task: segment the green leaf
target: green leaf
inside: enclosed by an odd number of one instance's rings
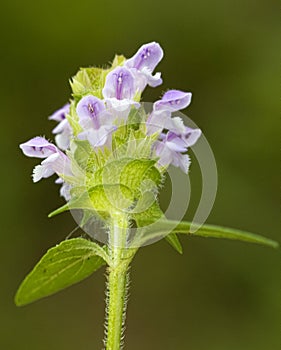
[[[159,206],[158,202],[155,200],[150,207],[142,211],[136,213],[132,213],[132,218],[136,221],[137,227],[144,227],[152,224],[158,220],[164,215]],[[146,230],[145,227],[144,230]]]
[[[111,211],[115,212],[116,210],[121,211],[131,206],[133,202],[134,198],[132,193],[130,189],[126,186],[121,184],[113,184],[111,185],[100,185],[92,187],[89,191],[89,196],[91,200],[93,207],[95,211],[107,212],[111,212]]]
[[[165,238],[168,243],[179,253],[181,254],[183,253],[183,249],[178,237],[177,238],[177,234],[172,232],[173,233],[168,234]]]
[[[49,214],[48,217],[51,218],[66,211],[73,209],[94,210],[93,204],[90,198],[89,194],[86,190],[86,188],[82,186],[83,187],[79,187],[75,188],[71,191],[72,197],[69,201],[69,202],[62,206],[58,208]],[[73,191],[78,193],[74,195]],[[78,192],[81,191],[81,193]]]
[[[162,220],[162,219],[157,222],[149,227],[146,231],[144,237],[142,237],[142,240],[148,241],[148,240],[167,235],[170,232],[190,235],[203,237],[222,238],[242,241],[264,245],[269,246],[274,248],[278,248],[279,244],[272,240],[259,235],[235,229],[212,225],[204,225],[200,227],[198,226],[198,230],[195,232],[190,232],[191,226],[195,227],[196,225],[189,222],[184,221],[180,223],[170,220]],[[142,225],[144,226],[153,223],[153,220],[142,220]],[[142,245],[145,242],[141,242]]]
[[[125,165],[121,171],[120,176],[120,183],[121,183],[127,186],[134,192],[138,191],[142,182],[148,175],[147,173],[150,168],[155,164],[155,160],[143,159],[136,159],[129,162]]]
[[[134,198],[132,191],[128,187],[121,184],[111,184],[109,185],[98,185],[91,188],[87,191],[86,187],[81,187],[82,191],[83,192],[79,193],[79,188],[74,189],[78,192],[77,196],[73,195],[69,202],[49,214],[48,217],[50,218],[63,212],[68,210],[75,209],[79,209],[88,210],[95,212],[100,214],[105,213],[116,212],[116,210],[122,211],[126,209],[132,205]]]
[[[154,165],[156,161],[148,159],[142,159],[122,158],[117,160],[109,161],[105,166],[94,173],[92,178],[90,181],[93,186],[102,184],[107,185],[118,184],[123,185],[127,187],[133,192],[137,191],[140,187],[141,184],[144,179],[151,178],[151,181],[158,180],[157,175],[157,168],[153,172],[151,169]]]
[[[17,306],[22,306],[33,302],[37,300],[53,294],[63,289],[84,279],[105,264],[108,259],[106,251],[100,246],[88,240],[80,238],[76,238],[64,241],[55,247],[51,248],[41,259],[31,272],[29,273],[20,286],[15,297],[15,302]]]

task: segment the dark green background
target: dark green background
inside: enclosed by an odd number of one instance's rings
[[[130,57],[141,44],[154,40],[160,42],[165,51],[165,57],[158,69],[163,72],[164,85],[156,89],[147,89],[144,100],[152,101],[168,88],[177,88],[193,92],[193,101],[187,114],[202,128],[214,151],[219,173],[219,185],[217,199],[208,222],[241,228],[260,233],[280,241],[278,180],[279,124],[277,119],[278,107],[280,21],[277,3],[271,0],[157,1],[38,1],[3,1],[0,14],[1,56],[1,190],[2,218],[0,267],[1,283],[0,349],[7,350],[101,349],[103,332],[104,286],[104,271],[100,271],[84,282],[54,296],[23,308],[16,308],[13,303],[13,296],[21,280],[47,249],[64,238],[75,225],[69,213],[49,220],[47,214],[62,203],[52,178],[33,185],[30,175],[37,160],[26,159],[18,148],[18,144],[36,135],[51,137],[52,123],[45,118],[68,99],[70,92],[68,80],[80,66],[101,65],[111,60],[116,52]],[[185,252],[183,256],[177,255],[164,241],[141,249],[132,266],[131,288],[126,337],[126,348],[132,350],[154,349],[173,350],[280,350],[280,252],[258,246],[229,241],[181,237]],[[191,178],[194,189],[200,185],[199,175],[195,162]]]

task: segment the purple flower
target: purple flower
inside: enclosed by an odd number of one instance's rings
[[[155,152],[156,154],[159,158],[158,164],[163,167],[167,167],[171,164],[172,164],[177,167],[179,167],[186,173],[188,173],[190,162],[189,156],[181,153],[182,148],[182,144],[177,144],[177,140],[168,140],[168,136],[161,141],[157,141],[155,145]]]
[[[116,67],[115,69],[108,73],[102,93],[103,93],[104,98],[108,99],[111,98],[116,98],[117,100],[121,100],[126,99],[131,100],[134,98],[136,91],[135,89],[134,78],[130,70],[125,67]]]
[[[70,104],[68,103],[63,106],[63,107],[56,111],[50,116],[49,115],[49,120],[54,120],[58,122],[60,122],[66,119],[66,115],[69,114]]]
[[[45,158],[41,163],[34,168],[33,175],[33,181],[38,182],[41,178],[45,178],[50,176],[56,173],[60,176],[61,175],[65,175],[72,176],[71,165],[70,159],[61,151],[54,145],[48,142],[45,138],[41,137],[36,137],[20,145],[20,147],[25,155],[30,157]]]
[[[161,141],[157,141],[155,145],[155,152],[159,159],[158,164],[165,167],[171,164],[182,169],[186,174],[189,168],[190,162],[189,156],[185,154],[181,154],[186,152],[189,147],[193,146],[201,135],[201,129],[192,129],[185,126],[185,131],[181,134],[177,134],[171,131],[166,134],[161,134],[160,137]]]
[[[58,152],[51,155],[49,157],[42,161],[40,165],[35,166],[35,167],[33,171],[33,182],[37,182],[43,178],[46,178],[51,176],[56,173],[59,176],[73,176],[71,169],[71,164],[70,160],[64,153],[59,150],[58,151]]]
[[[89,129],[82,132],[78,135],[79,139],[84,140],[88,140],[93,148],[99,147],[106,146],[110,148],[111,142],[111,138],[112,132],[116,131],[116,127],[112,125],[104,125],[97,129]]]
[[[79,118],[79,122],[83,129],[88,129],[90,128],[99,129],[101,125],[100,121],[101,117],[105,110],[105,108],[104,104],[100,99],[95,96],[91,95],[87,95],[81,99],[77,105],[76,110],[77,114]]]
[[[190,103],[192,94],[177,90],[168,90],[163,96],[161,100],[155,102],[154,105],[154,110],[167,110],[172,112],[180,110],[186,108]]]
[[[133,73],[137,83],[138,91],[142,92],[147,84],[153,87],[156,87],[162,83],[161,74],[157,72],[153,77],[152,73],[157,65],[163,57],[163,51],[160,45],[156,42],[152,42],[147,44],[142,45],[135,55],[129,59],[125,62],[125,66],[131,69]]]
[[[60,192],[60,196],[64,198],[67,202],[68,201],[71,199],[71,195],[70,191],[72,187],[71,185],[63,181],[63,179],[59,178],[57,179],[56,179],[55,183],[61,185]]]
[[[160,110],[153,110],[149,116],[146,122],[146,131],[147,135],[151,135],[154,133],[158,132],[160,133],[164,128],[168,130],[168,127],[171,122],[171,113],[170,111]]]
[[[108,109],[108,112],[112,115],[113,119],[117,118],[125,121],[129,113],[132,105],[139,107],[139,103],[133,100],[136,94],[135,83],[134,78],[130,70],[124,67],[118,67],[113,70],[107,75],[105,85],[103,91],[103,96],[105,97],[106,105]]]
[[[111,139],[111,135],[115,128],[113,124],[114,115],[105,110],[105,106],[103,101],[92,95],[89,95],[82,98],[77,105],[76,111],[79,118],[79,122],[83,130],[78,136],[81,140],[88,140],[93,147],[100,147],[106,144],[109,145]]]
[[[126,66],[130,68],[135,68],[138,70],[143,70],[141,69],[146,68],[148,69],[152,72],[156,67],[163,57],[163,51],[161,47],[158,43],[154,42],[150,42],[152,43],[145,44],[141,46],[135,55],[126,61]]]
[[[65,150],[69,148],[70,140],[70,139],[72,135],[72,130],[67,119],[66,120],[66,115],[69,114],[70,110],[70,104],[65,104],[62,108],[58,110],[49,117],[50,120],[54,120],[60,123],[54,128],[52,132],[56,135],[55,139],[56,143],[60,149]]]
[[[187,127],[185,127],[185,132],[181,134],[181,137],[184,142],[185,142],[186,146],[186,147],[190,147],[194,145],[197,141],[201,135],[201,133],[202,133],[200,129],[194,129]]]
[[[156,132],[160,132],[164,129],[168,129],[177,133],[181,133],[185,131],[185,127],[182,121],[179,117],[172,118],[172,112],[174,112],[187,107],[191,101],[191,93],[188,93],[177,90],[168,90],[163,96],[161,100],[157,101],[153,104],[153,110],[148,118],[146,125],[147,129],[147,134],[150,135]]]
[[[22,150],[25,155],[30,157],[45,158],[46,158],[53,154],[57,152],[57,147],[46,140],[45,138],[41,137],[35,137],[30,140],[24,143],[19,146]]]

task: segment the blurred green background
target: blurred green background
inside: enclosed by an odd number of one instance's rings
[[[158,69],[163,72],[164,84],[156,89],[147,89],[143,99],[151,102],[169,87],[193,91],[193,102],[186,112],[202,128],[214,151],[219,173],[218,197],[207,222],[240,228],[259,233],[280,241],[279,208],[279,123],[277,116],[279,109],[279,46],[281,29],[277,3],[271,0],[155,1],[53,1],[15,1],[1,3],[0,27],[1,45],[1,177],[2,221],[0,267],[1,279],[0,349],[11,350],[22,349],[33,350],[84,349],[102,349],[104,302],[104,269],[98,272],[86,281],[49,298],[23,308],[16,308],[13,303],[14,294],[20,282],[47,249],[66,237],[76,225],[69,213],[47,220],[47,214],[62,203],[52,178],[33,185],[31,178],[32,167],[39,161],[25,158],[18,149],[18,144],[36,135],[51,137],[52,123],[45,118],[69,98],[68,80],[81,66],[102,65],[112,59],[115,53],[123,53],[129,58],[141,44],[154,40],[160,42],[165,51],[165,57]],[[126,348],[134,350],[152,349],[177,350],[280,350],[280,252],[258,246],[229,241],[182,237],[185,254],[180,257],[164,241],[141,249],[133,264],[131,275],[131,288],[126,337]],[[190,178],[196,195],[200,184],[199,173],[195,161]],[[192,206],[186,217],[191,217]]]

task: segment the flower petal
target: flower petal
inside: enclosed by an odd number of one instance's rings
[[[58,123],[56,127],[52,130],[52,133],[55,134],[62,133],[65,129],[70,128],[70,127],[69,123],[67,119],[63,119],[62,121]]]
[[[166,136],[166,141],[165,139],[166,145],[170,150],[177,152],[186,152],[187,149],[185,141],[175,134],[171,132],[167,132],[169,133]]]
[[[187,127],[186,128],[185,132],[182,136],[182,138],[185,142],[188,148],[194,145],[197,141],[201,135],[202,133],[200,129],[194,129]]]
[[[190,161],[190,157],[186,154],[176,153],[173,158],[173,162],[172,163],[173,165],[181,168],[184,173],[188,173],[191,162]]]
[[[58,150],[59,151],[53,154],[52,154],[47,158],[41,162],[41,164],[35,167],[33,173],[33,181],[37,183],[40,179],[49,177],[55,173],[60,176],[60,175],[73,176],[71,168],[71,163],[69,158],[62,152]]]
[[[185,108],[190,104],[192,95],[193,94],[184,92],[177,90],[169,90],[163,95],[162,99],[154,103],[154,106],[155,110],[159,110],[164,109],[170,110],[171,112],[180,110]]]
[[[54,120],[59,122],[65,119],[67,114],[69,113],[70,108],[70,104],[68,103],[63,106],[63,107],[56,111],[50,116],[47,118],[50,120]]]
[[[55,137],[55,141],[58,147],[62,150],[67,150],[69,148],[70,144],[70,140],[72,133],[71,129],[66,129],[61,133],[57,134]]]
[[[40,164],[42,165],[37,165],[33,170],[33,175],[32,173],[33,181],[35,183],[41,180],[42,178],[46,178],[51,176],[55,173],[52,168],[46,165],[44,165]]]
[[[108,111],[111,116],[111,120],[113,120],[117,118],[122,120],[126,120],[131,110],[132,106],[134,106],[137,108],[141,107],[139,103],[135,101],[127,99],[119,100],[115,98],[108,98],[110,99],[106,99],[106,106],[107,104]],[[109,117],[108,120],[110,121]]]
[[[152,87],[156,87],[162,84],[163,81],[161,77],[161,73],[159,72],[155,73],[155,75],[151,75],[153,74],[146,69],[143,69],[142,72],[147,81],[147,84]]]
[[[105,108],[104,104],[100,99],[95,96],[91,95],[87,95],[81,99],[77,105],[76,110],[79,120],[80,125],[84,128],[88,128],[90,124],[91,126],[96,129],[100,127],[99,119],[99,115],[104,112]]]
[[[69,184],[65,182],[64,181],[60,189],[60,196],[64,198],[67,202],[68,201],[71,199],[70,189],[71,191],[72,186]]]
[[[135,68],[138,70],[143,70],[141,69],[146,68],[151,72],[152,72],[163,57],[163,51],[161,47],[158,43],[154,42],[150,42],[152,43],[145,44],[141,46],[134,56],[129,59],[125,62],[125,65],[130,68]]]
[[[102,126],[98,129],[90,129],[83,132],[78,135],[79,139],[84,140],[88,140],[92,146],[93,148],[100,147],[104,146],[106,144],[111,140],[111,136],[112,132],[116,130],[116,126],[103,125],[105,126]]]
[[[58,151],[57,147],[51,143],[46,140],[45,138],[41,137],[35,137],[19,146],[25,155],[30,157],[45,158],[46,158],[55,153]]]
[[[119,100],[126,99],[133,99],[136,92],[133,75],[130,70],[125,67],[117,67],[107,75],[105,85],[102,91],[104,98],[108,99],[109,98],[115,98]]]
[[[147,135],[152,135],[153,133],[160,132],[164,129],[168,129],[168,127],[171,123],[171,114],[169,111],[163,110],[153,110],[149,116],[146,123],[146,127]]]

